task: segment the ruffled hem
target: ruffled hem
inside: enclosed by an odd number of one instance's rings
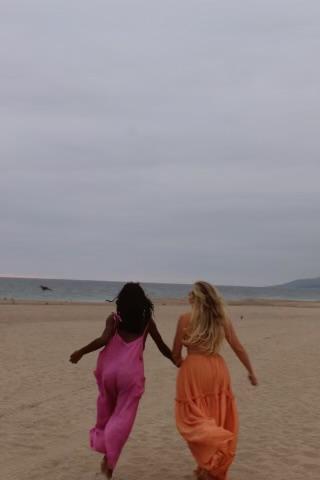
[[[224,479],[229,468],[234,459],[235,455],[236,436],[231,432],[215,425],[210,428],[208,428],[205,436],[200,434],[198,439],[194,437],[197,429],[195,425],[192,428],[193,432],[190,436],[190,431],[179,428],[180,433],[187,442],[190,450],[198,465],[216,478]]]
[[[229,372],[223,357],[219,356],[188,355],[178,374],[176,400],[175,404],[177,428],[182,436],[187,442],[192,454],[200,468],[206,471],[217,480],[226,480],[228,469],[235,457],[238,429],[238,419],[235,399],[232,391]]]
[[[176,399],[176,413],[177,427],[181,435],[187,442],[191,452],[199,466],[208,472],[214,477],[222,480],[226,478],[227,471],[235,456],[238,428],[237,414],[234,397],[231,391],[218,391],[204,394],[200,394],[186,400]]]

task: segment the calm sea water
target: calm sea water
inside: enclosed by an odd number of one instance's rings
[[[99,302],[114,298],[122,287],[123,283],[119,282],[89,281],[53,279],[0,278],[0,299],[33,300],[57,300],[66,301]],[[248,299],[255,299],[259,298],[270,299],[307,300],[320,300],[320,289],[303,288],[263,287],[219,286],[219,290],[227,300]],[[191,285],[182,284],[141,283],[151,298],[155,299],[166,298],[182,298],[186,297]],[[42,291],[40,284],[48,287],[52,290]]]

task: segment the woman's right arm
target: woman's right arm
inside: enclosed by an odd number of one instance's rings
[[[81,359],[84,354],[90,353],[99,349],[105,346],[109,342],[115,331],[115,321],[114,316],[112,313],[107,319],[105,328],[100,337],[97,338],[85,346],[78,350],[72,353],[70,357],[70,363],[77,363]]]
[[[258,382],[251,364],[249,356],[247,352],[242,344],[238,338],[232,323],[228,317],[227,322],[225,329],[225,336],[227,341],[234,352],[237,356],[241,363],[244,365],[248,372],[248,376],[250,381],[252,385],[257,386]]]

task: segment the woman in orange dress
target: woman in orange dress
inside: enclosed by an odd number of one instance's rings
[[[181,316],[178,323],[173,350],[173,356],[176,362],[180,367],[177,379],[176,410],[176,422],[178,430],[186,441],[197,463],[198,467],[195,472],[198,480],[227,480],[227,473],[235,455],[238,431],[238,418],[235,400],[232,390],[228,368],[223,358],[219,353],[219,349],[225,338],[248,372],[249,379],[252,385],[257,385],[257,381],[247,353],[238,339],[232,324],[225,312],[222,299],[215,288],[207,282],[200,281],[194,284],[192,290],[189,294],[189,302],[191,306],[191,312]],[[182,347],[187,347],[187,358],[182,359]]]

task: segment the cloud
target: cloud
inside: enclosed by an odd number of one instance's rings
[[[318,225],[320,198],[318,182],[320,172],[318,134],[320,69],[315,59],[320,41],[318,22],[320,7],[318,2],[274,1],[263,4],[251,1],[220,3],[200,1],[150,3],[145,0],[138,1],[50,2],[2,1],[0,58],[4,73],[0,89],[0,150],[0,190],[2,228],[2,270],[17,273],[43,272],[65,277],[107,279],[139,278],[152,281],[191,281],[195,278],[206,277],[218,283],[269,284],[301,276],[318,275],[320,229]]]

